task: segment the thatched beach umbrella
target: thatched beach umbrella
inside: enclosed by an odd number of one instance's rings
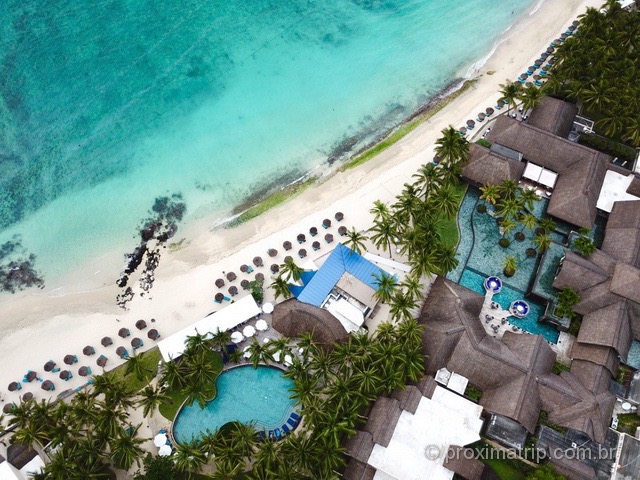
[[[343,225],[338,228],[338,231],[339,235],[344,236],[346,235],[348,231],[347,227],[346,227]]]
[[[269,250],[268,248],[267,254],[272,258],[276,256],[277,256],[278,252],[276,249],[270,248]]]
[[[225,281],[221,278],[217,278],[215,282],[215,285],[217,288],[221,288],[225,285]]]
[[[486,114],[483,112],[479,112],[477,116],[478,121],[482,122],[486,118]]]
[[[220,293],[216,293],[214,299],[217,303],[221,303],[224,299],[224,294]]]
[[[527,79],[529,75],[526,73],[524,73],[520,75],[519,79],[524,80],[526,80]]]
[[[8,414],[17,406],[13,403],[8,403],[4,405],[2,410],[4,414]]]
[[[264,281],[264,274],[260,273],[257,273],[255,276],[255,280],[258,281]]]
[[[230,286],[228,290],[228,293],[232,296],[234,296],[238,294],[238,290],[236,286]]]
[[[309,234],[313,237],[313,236],[317,235],[318,231],[318,230],[315,226],[311,226],[309,230]]]
[[[113,344],[111,337],[106,336],[102,338],[101,343],[102,346],[105,347],[109,346]]]
[[[560,39],[564,41],[565,40],[567,39],[569,35],[567,33],[563,33],[560,35]]]
[[[576,30],[577,26],[577,24],[573,23],[575,24],[570,25],[568,28],[568,30],[572,32]]]
[[[333,242],[334,238],[332,234],[328,233],[323,237],[328,244]]]
[[[490,116],[495,112],[493,108],[489,107],[487,107],[485,112],[487,116]]]
[[[68,354],[67,356],[66,354],[63,360],[65,364],[70,365],[71,365],[77,362],[77,357],[74,355]]]
[[[272,264],[270,268],[271,272],[274,274],[278,273],[280,269],[279,265],[277,264]]]
[[[236,280],[237,276],[236,275],[232,270],[230,273],[229,271],[226,275],[227,280],[231,282],[235,280]]]
[[[143,340],[138,337],[134,337],[131,341],[131,346],[135,349],[136,349],[144,345]]]
[[[262,267],[263,265],[263,261],[261,257],[257,256],[253,258],[253,264],[257,267]]]
[[[303,233],[297,235],[296,239],[299,244],[306,242],[306,237]]]
[[[547,52],[543,52],[540,56],[540,57],[543,61],[547,59],[548,58],[550,54]]]
[[[66,381],[72,378],[73,377],[72,373],[68,370],[62,370],[59,374],[59,378]]]
[[[25,392],[22,396],[22,401],[25,402],[30,400],[33,399],[33,393],[31,392]]]
[[[301,258],[305,258],[307,256],[307,252],[306,249],[299,249],[298,254],[299,257]]]
[[[79,368],[78,373],[81,376],[85,377],[92,373],[91,368],[87,366],[83,366]]]
[[[529,81],[525,83],[525,87],[530,87],[534,84],[533,83]]]
[[[535,80],[533,81],[537,81],[541,79],[541,76],[539,75],[534,75],[532,78]]]
[[[160,335],[157,329],[150,329],[147,333],[148,338],[152,340],[155,340],[160,337]]]
[[[292,243],[290,241],[287,241],[283,242],[283,247],[285,251],[291,250],[292,246]]]
[[[46,380],[41,384],[41,388],[46,391],[50,391],[55,390],[55,386],[53,382],[50,380]]]
[[[284,258],[284,263],[289,263],[293,261],[293,257],[289,255]]]
[[[576,27],[580,25],[578,24],[581,23],[577,20],[574,20],[572,23],[572,25]]]
[[[56,364],[57,363],[52,360],[48,360],[44,365],[44,370],[47,372],[49,372],[55,368]]]
[[[116,354],[121,358],[128,356],[128,352],[125,347],[121,346],[119,346],[116,350]]]
[[[330,219],[324,219],[322,223],[323,228],[326,228],[324,229],[331,227],[332,222],[331,221]]]
[[[142,330],[146,328],[147,326],[147,324],[145,320],[139,319],[141,320],[136,321],[135,326],[138,330]]]
[[[315,250],[319,250],[321,246],[320,242],[316,241],[315,240],[312,244],[312,248]]]
[[[529,74],[531,74],[539,67],[534,64],[534,65],[528,67],[527,72]]]
[[[468,121],[467,119],[466,125],[471,128],[473,128],[475,125],[475,121],[471,119],[469,119]]]
[[[120,329],[119,328],[118,334],[121,338],[125,338],[129,336],[130,334],[130,330],[124,327]]]
[[[552,54],[555,50],[555,48],[551,46],[547,48],[546,51],[548,54]]]
[[[88,345],[83,348],[83,354],[86,356],[90,356],[96,353],[94,347]]]
[[[18,390],[19,390],[22,388],[21,383],[13,381],[15,382],[11,382],[8,386],[8,390],[12,392]]]
[[[536,60],[534,63],[537,69],[538,68],[543,64],[543,61],[541,60]]]
[[[25,379],[27,382],[31,382],[34,380],[38,378],[37,372],[33,371],[30,371],[26,374]]]
[[[344,216],[342,212],[339,211],[335,213],[334,217],[337,222],[341,222],[343,220]]]
[[[500,108],[504,107],[505,103],[504,99],[499,99],[496,103],[496,108],[498,109],[502,109]]]
[[[467,131],[467,128],[465,127],[460,127],[459,129],[459,133],[463,135],[466,135]]]
[[[106,356],[102,355],[100,355],[96,361],[97,365],[101,367],[104,367],[107,363],[108,360]]]
[[[243,279],[240,283],[241,288],[244,288],[242,289],[247,290],[249,287],[249,281],[245,279]]]
[[[247,273],[249,270],[249,266],[245,264],[244,264],[240,266],[240,271],[243,273]]]

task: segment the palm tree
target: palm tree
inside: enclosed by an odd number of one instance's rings
[[[533,210],[534,203],[540,200],[540,198],[534,189],[527,188],[521,191],[520,195],[520,199],[524,206],[529,210]]]
[[[96,405],[98,407],[95,425],[96,429],[108,438],[114,438],[118,436],[123,424],[128,420],[128,414],[119,407],[110,406],[102,402],[97,402]]]
[[[293,259],[286,259],[284,263],[280,267],[280,273],[279,277],[286,278],[287,281],[299,281],[304,270],[296,264]]]
[[[396,335],[399,343],[402,343],[403,349],[407,351],[414,350],[420,351],[422,347],[423,337],[423,328],[416,319],[410,319],[400,323],[397,327]]]
[[[121,429],[120,434],[110,441],[111,456],[110,458],[114,465],[118,468],[126,470],[130,469],[134,462],[140,467],[140,459],[145,452],[140,445],[146,440],[135,436],[140,426],[140,425],[134,427],[132,426],[127,429]]]
[[[197,441],[194,440],[190,442],[184,442],[176,445],[176,451],[173,456],[176,468],[179,472],[183,472],[190,478],[201,469],[203,465],[208,461],[205,453]]]
[[[196,355],[200,353],[209,351],[211,346],[210,341],[207,337],[208,337],[208,333],[204,334],[200,334],[196,329],[196,333],[190,336],[188,336],[185,342],[185,349],[183,355],[186,358],[192,355]]]
[[[207,352],[201,352],[195,355],[192,355],[186,358],[187,383],[194,384],[202,384],[206,385],[211,384],[215,381],[218,373],[216,366],[211,361],[211,355]]]
[[[534,85],[531,85],[521,90],[518,97],[525,112],[532,109],[539,105],[544,95],[540,89]]]
[[[275,298],[276,300],[280,297],[287,299],[291,297],[292,295],[291,291],[290,291],[288,282],[281,276],[283,275],[278,275],[274,280],[274,282],[269,286],[273,289]]]
[[[251,344],[248,349],[249,356],[249,360],[255,368],[261,363],[266,363],[269,361],[273,362],[274,360],[273,354],[271,352],[271,348],[267,345],[258,342],[255,338]]]
[[[412,275],[408,275],[400,285],[404,290],[407,295],[411,298],[415,300],[422,298],[424,290],[424,286],[420,283],[420,279]]]
[[[407,320],[412,318],[412,311],[416,306],[415,302],[411,297],[406,294],[402,292],[397,292],[393,297],[390,311],[392,318],[401,321]]]
[[[172,360],[162,363],[162,373],[160,377],[159,384],[167,387],[171,389],[178,389],[184,387],[186,384],[184,367]]]
[[[451,125],[441,131],[442,136],[436,140],[435,152],[437,156],[445,160],[445,164],[453,164],[460,165],[467,160],[469,153],[469,143],[464,137],[460,136],[458,131]]]
[[[517,200],[513,199],[503,199],[498,205],[498,209],[497,213],[502,216],[503,216],[505,220],[517,218],[520,210],[520,204]]]
[[[431,163],[429,163],[421,166],[417,173],[411,176],[416,179],[415,184],[423,198],[432,190],[439,188],[442,184],[443,179],[442,176],[441,169]]]
[[[486,202],[495,205],[500,198],[500,189],[498,185],[490,184],[480,188],[481,192],[480,198]]]
[[[508,109],[507,114],[509,114],[512,107],[514,108],[518,105],[516,102],[520,93],[521,87],[520,83],[517,82],[515,83],[509,80],[504,84],[500,84],[501,89],[500,92],[502,98],[508,105]]]
[[[531,214],[525,214],[521,222],[523,226],[523,230],[525,228],[532,230],[535,228],[538,223],[538,218]]]
[[[503,238],[505,238],[506,239],[510,232],[515,228],[516,224],[509,218],[504,218],[504,219],[501,224],[501,227],[503,231]]]
[[[397,285],[397,281],[395,276],[390,275],[386,272],[382,270],[378,273],[374,274],[376,289],[374,296],[375,298],[383,303],[389,302],[392,298]]]
[[[324,452],[321,450],[312,435],[305,433],[295,433],[288,436],[283,444],[282,449],[285,457],[292,460],[295,469],[302,473],[312,472],[314,465],[318,458],[322,456]]]
[[[433,201],[439,212],[449,219],[453,219],[457,214],[460,199],[454,189],[448,184],[437,189],[430,198],[430,201]]]
[[[145,366],[142,355],[138,355],[134,353],[135,354],[130,356],[126,359],[125,366],[125,374],[127,375],[134,374],[137,379],[140,380],[144,379],[146,374],[152,373],[152,370],[151,370]]]
[[[93,388],[96,395],[103,394],[105,403],[108,407],[114,407],[131,408],[134,402],[131,398],[131,394],[123,381],[116,379],[111,372],[100,375],[94,376]]]
[[[503,200],[514,200],[520,190],[521,190],[516,181],[507,179],[502,181],[498,186],[498,190],[500,195]]]
[[[548,217],[544,217],[546,218],[542,218],[539,222],[540,228],[542,228],[547,235],[551,233],[556,227],[556,222],[552,219]]]
[[[374,221],[383,221],[390,217],[390,212],[388,204],[384,203],[379,200],[374,200],[374,207],[370,211],[371,214],[374,215]]]
[[[221,351],[226,353],[226,348],[231,340],[231,333],[226,330],[219,329],[216,333],[213,333],[209,342],[211,346],[214,350]]]
[[[354,226],[350,231],[346,233],[347,239],[344,243],[344,245],[350,248],[352,252],[360,254],[366,249],[364,243],[367,239],[367,236],[363,233],[356,231]]]
[[[507,256],[504,261],[503,264],[503,271],[505,275],[505,276],[510,277],[514,275],[516,271],[518,266],[517,263],[517,258],[513,256]]]
[[[456,254],[456,247],[450,246],[440,245],[435,251],[435,256],[436,262],[439,268],[439,274],[444,275],[458,267],[459,261]]]
[[[382,249],[383,246],[387,248],[389,253],[389,256],[392,257],[392,251],[391,244],[396,240],[397,233],[389,219],[386,218],[381,220],[376,219],[373,226],[369,230],[370,238],[373,243],[378,249]]]
[[[551,237],[548,235],[535,235],[532,240],[533,242],[536,246],[539,252],[542,253],[546,251],[549,247],[551,245],[552,241]]]
[[[143,408],[143,415],[145,418],[150,416],[152,417],[156,409],[163,404],[168,404],[170,400],[164,389],[159,386],[154,387],[151,385],[147,385],[139,394],[138,406]]]
[[[583,257],[588,257],[596,251],[596,247],[592,239],[588,237],[584,236],[580,236],[574,241],[574,246]]]

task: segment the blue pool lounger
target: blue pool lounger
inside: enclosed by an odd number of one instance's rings
[[[285,424],[281,426],[282,431],[286,434],[289,434],[290,433],[290,429],[288,428],[286,424]]]
[[[299,423],[291,418],[290,417],[287,421],[288,424],[293,428],[295,428],[297,425]]]
[[[291,415],[292,418],[298,421],[299,421],[301,417],[295,412],[292,412]]]

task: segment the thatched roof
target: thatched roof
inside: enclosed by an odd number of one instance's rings
[[[590,287],[601,283],[605,281],[609,278],[608,272],[585,258],[565,248],[565,256],[561,268],[556,277],[553,283],[554,287],[559,289],[570,288],[578,292],[580,292]]]
[[[415,386],[409,385],[402,389],[396,389],[392,392],[391,397],[399,401],[400,408],[409,412],[415,414],[418,406],[423,397],[422,392]]]
[[[368,464],[361,462],[352,458],[349,462],[343,474],[343,478],[346,480],[373,480],[376,473],[376,469]]]
[[[607,221],[606,231],[608,235],[609,229],[624,228],[633,228],[640,229],[640,201],[624,201],[622,202],[615,202],[612,210]],[[634,181],[640,181],[636,178]]]
[[[347,340],[348,334],[338,319],[326,310],[294,299],[290,299],[275,305],[272,320],[273,328],[285,336],[292,338],[297,337],[306,333],[310,333],[316,342],[327,346],[335,342],[341,342]]]
[[[473,450],[465,447],[455,445],[451,445],[448,450],[443,465],[447,469],[452,471],[466,480],[480,480],[484,469],[484,464],[474,456]]]
[[[627,303],[623,300],[594,311],[584,316],[577,339],[577,343],[591,344],[614,348],[621,357],[626,358],[632,341],[628,312]]]
[[[639,197],[640,197],[640,177],[636,174],[633,179],[628,188],[627,189],[626,193]]]
[[[640,269],[634,267],[620,262],[616,266],[611,283],[611,291],[616,294],[640,304]]]
[[[570,356],[574,362],[583,360],[598,365],[604,366],[611,374],[615,375],[619,367],[619,360],[616,351],[612,348],[598,345],[575,342],[572,347]]]
[[[550,97],[543,97],[539,105],[534,108],[528,119],[528,124],[563,138],[567,138],[571,130],[573,122],[578,111],[577,107],[570,103]]]
[[[606,252],[615,258],[625,263],[638,267],[640,267],[640,201],[626,201],[622,202],[615,202],[608,219],[602,250]],[[640,182],[636,177],[633,182]]]
[[[430,375],[426,375],[419,380],[416,386],[423,396],[427,398],[431,399],[436,388],[437,384],[434,378]]]
[[[469,151],[469,158],[462,169],[462,176],[467,179],[479,185],[498,184],[505,180],[512,180],[517,181],[521,178],[525,168],[525,163],[513,160],[498,154],[488,149],[477,144],[471,144]]]
[[[344,443],[345,453],[348,456],[366,464],[373,449],[375,443],[371,434],[365,431],[358,431],[353,435]]]
[[[12,465],[19,470],[21,469],[34,458],[38,455],[36,451],[23,443],[15,442],[8,446],[7,452],[7,461]]]
[[[586,388],[595,394],[599,394],[608,391],[610,382],[612,378],[612,374],[605,366],[596,364],[589,361],[574,359],[571,364],[570,373],[574,375]]]
[[[575,143],[529,124],[504,116],[499,116],[487,138],[493,142],[523,153],[525,159],[559,174],[547,211],[551,215],[577,226],[591,228],[596,218],[596,205],[608,166],[612,160],[609,156]]]
[[[371,411],[368,419],[362,430],[370,433],[374,442],[375,443],[384,447],[388,446],[391,439],[401,413],[400,403],[395,399],[387,397],[379,397],[376,401]]]

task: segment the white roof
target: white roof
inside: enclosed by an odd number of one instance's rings
[[[22,480],[21,476],[19,476],[19,471],[14,467],[7,462],[9,461],[5,461],[0,464],[0,480]]]
[[[325,307],[333,316],[337,318],[348,333],[354,332],[358,331],[359,327],[364,323],[364,317],[362,312],[358,308],[351,304],[344,298],[337,299],[339,300],[331,299],[325,303]]]
[[[523,174],[523,177],[537,182],[542,172],[543,168],[539,166],[529,162],[527,162],[525,170]]]
[[[165,362],[177,358],[183,353],[187,338],[198,333],[202,335],[211,334],[232,329],[261,313],[261,309],[256,303],[252,296],[249,294],[244,297],[232,303],[220,310],[158,342],[158,346]]]
[[[552,188],[554,187],[558,176],[555,172],[546,169],[542,169],[544,170],[540,174],[539,183],[545,186]]]
[[[373,479],[378,480],[400,479],[405,480],[452,480],[454,473],[443,466],[447,451],[451,445],[467,445],[480,439],[479,433],[482,426],[481,414],[482,407],[437,385],[431,400],[423,396],[414,415],[405,410],[401,414],[388,447],[375,445],[369,458],[368,463],[378,470]],[[424,454],[428,446],[430,454],[439,453],[434,460]]]
[[[639,200],[640,198],[626,192],[634,177],[634,174],[625,175],[609,170],[605,173],[605,177],[597,203],[597,208],[606,212],[610,213],[616,201],[628,201]]]
[[[402,263],[394,261],[394,260],[373,254],[369,252],[365,252],[363,255],[364,258],[379,266],[382,265],[389,267],[393,269],[407,273],[410,271],[410,267]]]
[[[523,176],[525,178],[547,187],[553,188],[557,180],[557,173],[530,162],[527,162]]]
[[[468,384],[468,379],[460,374],[453,372],[449,380],[447,387],[451,390],[463,396]]]

